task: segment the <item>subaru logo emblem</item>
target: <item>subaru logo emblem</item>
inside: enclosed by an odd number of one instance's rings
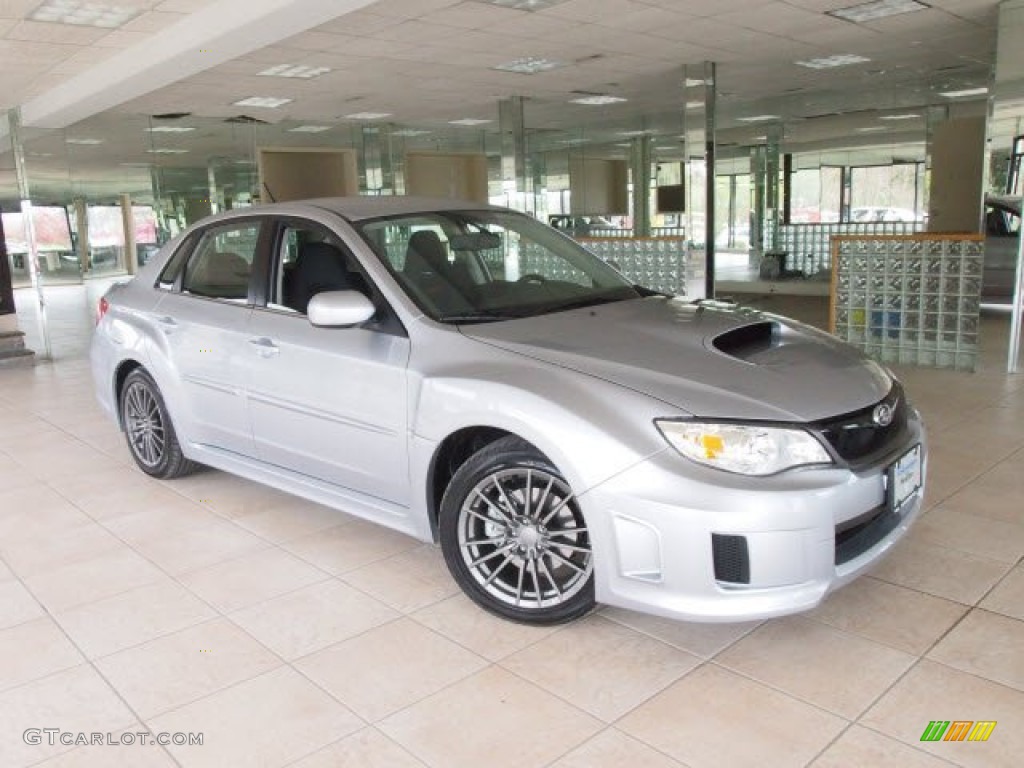
[[[873,412],[873,422],[880,427],[888,427],[892,422],[894,413],[893,408],[889,405],[884,403],[877,406]]]

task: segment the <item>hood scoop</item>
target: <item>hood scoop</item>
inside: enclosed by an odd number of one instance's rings
[[[740,326],[725,332],[715,337],[711,342],[714,349],[728,356],[747,362],[759,355],[781,345],[781,325],[775,322],[765,321]]]

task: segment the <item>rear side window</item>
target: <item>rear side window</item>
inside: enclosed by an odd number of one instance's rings
[[[252,222],[240,222],[213,227],[205,231],[187,263],[182,284],[182,292],[203,297],[243,303],[247,301],[251,274],[256,252],[260,229],[260,224]]]
[[[158,279],[157,287],[164,290],[172,290],[186,258],[191,251],[191,248],[195,241],[195,237],[190,237],[179,244],[177,249],[168,261],[161,273]]]

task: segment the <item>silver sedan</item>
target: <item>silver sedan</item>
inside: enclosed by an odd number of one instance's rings
[[[509,619],[535,623],[562,622],[581,616],[599,602],[686,620],[727,621],[774,616],[808,609],[883,557],[921,511],[927,446],[921,420],[891,373],[824,333],[780,317],[707,302],[691,303],[636,286],[574,241],[525,215],[478,204],[396,197],[319,200],[232,211],[202,221],[165,246],[133,279],[103,297],[90,357],[99,401],[124,431],[132,456],[144,472],[158,478],[177,478],[201,463],[246,477],[439,544],[455,580],[479,606]]]

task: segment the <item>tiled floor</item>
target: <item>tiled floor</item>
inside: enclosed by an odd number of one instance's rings
[[[906,370],[903,379],[930,424],[933,443],[928,512],[906,542],[879,568],[806,615],[746,625],[687,625],[607,608],[571,626],[541,630],[502,622],[479,611],[458,593],[436,549],[323,508],[212,470],[169,484],[149,480],[132,467],[119,435],[94,406],[81,331],[61,344],[57,362],[26,370],[0,371],[0,765],[4,768],[218,766],[526,768],[785,766],[1019,766],[1024,743],[1024,378],[1002,375],[1002,318],[985,321],[990,344],[978,375]],[[121,734],[202,731],[203,746],[139,746],[25,744],[27,727]],[[923,729],[931,719],[999,721],[988,743],[920,743]],[[789,308],[813,321],[821,308],[806,302]]]

